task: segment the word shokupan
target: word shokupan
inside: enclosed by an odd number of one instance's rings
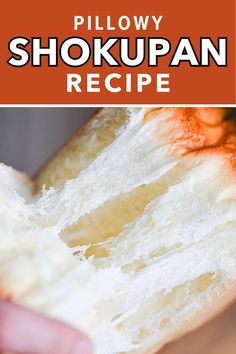
[[[42,44],[42,39],[37,37],[30,39],[23,37],[16,37],[9,42],[9,50],[12,55],[7,61],[9,65],[16,67],[21,67],[30,64],[33,66],[42,66],[42,57],[46,56],[48,59],[48,66],[58,66],[59,60],[66,65],[72,67],[80,67],[91,61],[94,67],[102,66],[105,63],[112,67],[124,66],[131,67],[136,67],[142,65],[145,61],[148,66],[159,66],[161,58],[168,57],[168,66],[178,66],[183,62],[187,62],[191,66],[208,66],[213,63],[218,66],[227,66],[227,38],[218,38],[217,45],[209,38],[200,38],[200,49],[198,55],[196,52],[190,38],[181,38],[178,43],[174,45],[170,43],[168,39],[162,38],[135,38],[135,56],[130,54],[130,38],[110,38],[104,42],[102,38],[93,38],[91,44],[81,37],[69,37],[60,44],[58,38],[49,36],[47,46]],[[116,47],[119,54],[113,52]],[[70,53],[73,47],[73,55]]]

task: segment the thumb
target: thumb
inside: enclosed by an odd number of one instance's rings
[[[25,308],[16,305],[4,300],[0,300],[0,350],[22,354],[88,354],[92,354],[92,344],[85,334],[62,322],[57,320],[51,319]]]

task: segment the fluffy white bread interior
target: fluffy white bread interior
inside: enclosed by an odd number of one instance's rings
[[[37,178],[37,189],[45,175],[49,186],[58,184],[57,188],[44,189],[36,196],[29,198],[20,177],[12,177],[12,171],[2,166],[0,192],[0,293],[4,296],[65,321],[89,333],[95,343],[95,354],[152,353],[181,332],[188,331],[196,319],[204,317],[207,308],[212,308],[231,289],[236,278],[236,218],[235,137],[230,123],[224,122],[221,111],[213,109],[155,109],[122,110],[122,119],[117,123],[108,127],[110,138],[97,147],[96,140],[98,132],[103,135],[95,118],[84,132],[85,144],[94,141],[94,148],[87,160],[84,151],[62,156],[53,160],[55,175],[60,174],[59,182],[55,177],[50,182],[50,163]],[[100,112],[100,120],[108,116],[113,108]],[[75,154],[79,161],[86,160],[76,171]],[[65,182],[68,169],[71,180]],[[60,168],[60,173],[55,167],[55,161]]]

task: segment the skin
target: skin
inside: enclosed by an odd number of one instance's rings
[[[81,332],[74,329],[74,328],[59,321],[53,320],[22,307],[20,307],[4,300],[0,300],[0,352],[5,351],[20,354],[92,354],[92,345],[89,339]],[[200,354],[204,353],[211,354],[235,354],[236,340],[236,304],[234,304],[223,313],[208,323],[191,333],[168,345],[159,352],[161,354],[181,354],[185,353],[192,354]]]
[[[93,352],[91,343],[88,337],[83,333],[60,321],[52,319],[20,306],[14,304],[4,300],[0,300],[0,352],[9,352],[17,354],[92,354]]]

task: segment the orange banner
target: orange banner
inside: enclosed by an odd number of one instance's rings
[[[187,0],[170,1],[166,0],[146,1],[88,1],[82,2],[73,0],[64,2],[42,0],[36,3],[31,1],[5,2],[1,6],[0,59],[1,87],[0,104],[7,104],[169,104],[236,104],[235,89],[235,0],[225,2],[212,0],[201,0],[194,2]]]

